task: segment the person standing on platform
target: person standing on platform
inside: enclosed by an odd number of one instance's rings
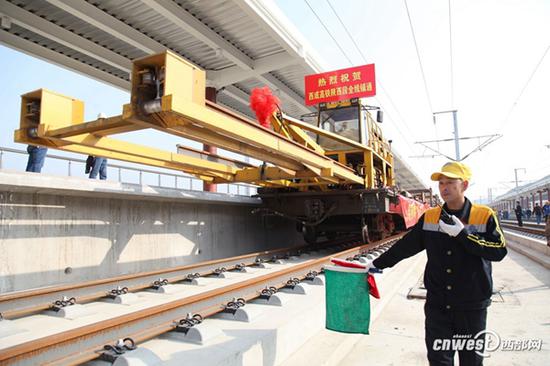
[[[99,172],[99,180],[107,180],[107,159],[102,157],[97,157],[89,156],[86,162],[86,172],[90,171],[89,178],[93,179],[97,178]]]
[[[542,209],[539,204],[540,203],[536,203],[534,208],[533,211],[534,216],[535,215],[537,225],[538,224],[540,224],[542,219]]]
[[[503,260],[507,253],[504,237],[494,210],[486,206],[474,204],[464,195],[471,178],[471,170],[465,165],[458,162],[449,162],[443,166],[441,170],[432,174],[431,179],[438,182],[440,194],[445,203],[443,207],[432,208],[425,212],[416,225],[387,251],[372,262],[367,263],[367,269],[376,268],[381,269],[393,266],[402,260],[425,250],[428,258],[424,274],[424,284],[427,290],[426,302],[424,307],[425,317],[425,339],[429,365],[453,365],[455,350],[459,353],[460,365],[482,365],[486,337],[477,335],[486,328],[487,308],[491,302],[493,284],[491,262]],[[474,339],[476,349],[453,348],[453,339]]]
[[[48,148],[31,145],[27,145],[27,151],[29,155],[27,164],[26,169],[27,172],[33,172],[40,173],[45,161],[46,156]]]
[[[519,201],[516,201],[517,205],[515,209],[515,214],[517,219],[518,225],[518,226],[522,227],[523,226],[523,222],[522,219],[523,213],[522,208]]]
[[[550,201],[546,201],[545,205],[543,207],[543,212],[545,223],[545,233],[547,241],[547,245],[550,246]]]

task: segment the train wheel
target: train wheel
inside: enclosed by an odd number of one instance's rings
[[[308,244],[315,244],[317,241],[317,233],[315,227],[306,225],[304,225],[302,230],[304,239]]]

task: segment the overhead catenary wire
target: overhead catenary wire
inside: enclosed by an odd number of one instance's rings
[[[435,119],[433,107],[430,95],[420,54],[412,22],[408,5],[406,0],[404,0],[405,7],[414,44],[419,64],[421,75],[423,80],[424,88],[430,111],[434,119],[434,127],[436,139],[439,140],[439,135]],[[452,56],[451,59],[451,83],[453,83],[452,78]],[[452,95],[453,86],[451,85],[451,100],[455,98]],[[439,142],[437,142],[437,149],[439,152],[440,148]],[[450,7],[449,8],[449,22],[450,20]],[[450,4],[450,0],[449,1],[449,6]]]
[[[426,95],[430,110],[433,115],[433,111],[434,112],[428,88],[424,70],[420,55],[420,54],[411,18],[407,2],[407,0],[404,0],[404,3],[410,27],[411,32],[413,39],[416,52],[423,81]]]
[[[353,65],[353,62],[347,54],[340,45],[339,43],[330,31],[321,18],[313,8],[308,1],[309,0],[304,0],[304,1],[310,9],[334,42],[345,57],[348,61],[350,65]],[[414,151],[414,148],[407,139],[407,138],[401,129],[397,128],[398,133],[403,137],[403,141],[407,144],[412,151]],[[394,120],[395,121],[387,110],[385,110],[386,115],[388,116],[390,120]],[[399,114],[398,108],[394,107],[398,114]],[[352,39],[353,43],[357,46],[354,39]],[[349,32],[345,26],[346,31],[349,36]],[[365,56],[361,53],[363,58]],[[390,95],[386,92],[385,92],[388,96]],[[381,108],[383,106],[379,103]],[[338,17],[340,21],[342,20]]]
[[[321,24],[329,35],[340,50],[342,54],[343,54],[350,64],[354,64],[353,63],[350,58],[340,45],[339,43],[332,34],[328,28],[307,0],[304,0],[307,5]]]
[[[449,32],[449,40],[450,62],[450,85],[451,105],[451,109],[454,109],[454,80],[453,57],[453,50],[452,35],[451,4],[451,0],[449,0],[448,2],[448,6]]]
[[[514,101],[509,109],[507,114],[505,118],[501,124],[500,123],[500,128],[496,129],[502,132],[508,123],[513,112],[519,101],[535,75],[537,72],[540,66],[544,60],[550,49],[550,43],[549,43],[541,57],[530,74],[530,75],[517,97]]]
[[[352,42],[354,46],[362,58],[365,63],[369,62],[366,57],[362,50],[358,45],[351,33],[341,18],[336,10],[331,3],[330,0],[326,0],[329,6],[339,22]],[[379,77],[377,81],[377,86],[383,91],[391,105],[396,112],[401,122],[412,136],[413,133],[405,121],[406,120],[402,117],[401,113],[397,107],[388,91],[384,87]],[[413,150],[411,145],[406,141],[409,146]]]
[[[309,0],[303,0],[314,14],[325,30],[329,35],[334,42],[348,61],[350,65],[354,65],[352,61],[336,39],[332,34],[319,15],[317,14],[308,1]],[[400,129],[398,128],[397,130],[401,135],[403,137],[403,141],[408,145],[411,150],[414,150],[412,146],[409,142],[406,137]],[[389,112],[385,110],[386,114],[389,118],[390,120],[394,120],[391,116]],[[379,103],[381,107],[382,107],[381,103]]]

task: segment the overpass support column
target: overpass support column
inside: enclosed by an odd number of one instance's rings
[[[212,102],[216,102],[216,95],[217,93],[216,88],[212,87],[206,87],[206,96],[205,94],[206,99]],[[212,192],[217,192],[217,186],[218,185],[205,182],[203,182],[203,191]],[[217,154],[217,147],[209,145],[203,144],[203,150],[209,153],[213,154]]]

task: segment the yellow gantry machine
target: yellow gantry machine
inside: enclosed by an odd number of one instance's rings
[[[333,230],[320,230],[321,224],[339,211],[332,202],[316,203],[317,198],[293,198],[292,193],[324,193],[327,198],[347,191],[346,197],[361,197],[359,206],[342,215],[360,215],[364,226],[364,214],[388,212],[386,203],[375,209],[376,203],[366,203],[365,192],[380,202],[379,190],[394,185],[393,158],[388,144],[383,138],[380,130],[360,100],[355,100],[320,106],[317,126],[274,112],[271,118],[272,129],[260,126],[257,122],[243,117],[205,99],[205,72],[169,51],[134,60],[131,78],[131,102],[123,106],[121,115],[84,122],[84,102],[43,89],[22,95],[20,126],[15,132],[15,141],[28,144],[176,170],[190,174],[210,183],[230,183],[243,182],[265,187],[260,193],[267,203],[276,194],[278,211],[297,220],[303,232],[315,227],[315,234],[342,231],[340,226]],[[209,156],[208,160],[189,154],[181,154],[119,140],[110,136],[149,128],[214,146],[263,161],[258,167],[217,156]],[[280,200],[281,194],[290,194],[287,199]],[[345,202],[335,203],[342,210]],[[286,206],[297,206],[284,213]],[[180,152],[186,148],[179,145]]]
[[[263,186],[306,187],[314,189],[331,184],[344,184],[372,188],[378,171],[385,184],[393,185],[392,156],[387,149],[375,147],[383,141],[373,137],[371,147],[284,115],[272,115],[273,130],[262,127],[256,122],[242,117],[205,99],[205,72],[169,51],[139,59],[133,61],[131,102],[123,106],[122,115],[83,122],[84,102],[43,89],[22,95],[20,127],[15,133],[15,141],[28,144],[177,170],[194,175],[211,183],[245,182]],[[114,139],[111,135],[139,130],[150,128],[215,146],[269,163],[258,167],[241,166],[221,157],[215,161],[207,160]],[[364,155],[364,162],[359,171],[348,165],[345,151],[336,152],[337,160],[327,157],[326,152],[316,140],[303,131],[305,130],[344,145],[350,150]]]

